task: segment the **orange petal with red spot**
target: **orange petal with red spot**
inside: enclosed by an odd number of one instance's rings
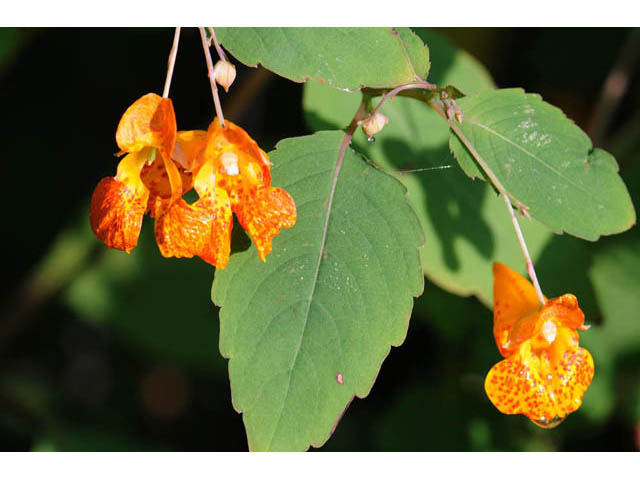
[[[280,232],[281,228],[288,228],[295,225],[297,213],[295,203],[291,196],[285,190],[275,187],[261,188],[248,202],[240,204],[235,211],[240,223],[251,237],[258,251],[259,257],[262,261],[266,261],[266,255],[272,251],[272,239]]]
[[[593,378],[594,368],[592,357],[587,350],[578,346],[577,334],[570,329],[559,327],[556,341],[548,348],[537,351],[533,350],[531,341],[523,342],[515,354],[495,365],[485,379],[485,390],[490,400],[504,414],[524,414],[538,425],[545,428],[555,427],[570,413],[578,409],[582,402],[582,398]]]
[[[140,232],[143,217],[146,210],[149,192],[140,179],[139,172],[145,159],[137,154],[129,154],[119,163],[117,177],[102,178],[92,195],[89,215],[91,227],[96,236],[108,247],[123,250],[128,252],[136,246]]]
[[[145,164],[142,170],[141,175],[142,180],[153,196],[156,195],[163,198],[167,198],[171,197],[171,184],[167,172],[164,161],[160,159],[151,163],[151,165]],[[182,190],[183,194],[192,188],[192,175],[179,168],[179,174],[181,178]]]
[[[207,143],[205,148],[202,152],[202,157],[204,161],[210,160],[217,161],[221,153],[226,150],[231,150],[238,155],[241,170],[246,163],[254,162],[261,171],[260,177],[264,186],[269,186],[271,181],[270,172],[270,162],[267,155],[248,134],[245,130],[229,121],[225,119],[225,128],[221,127],[217,118],[210,124],[207,134]],[[220,164],[215,167],[219,168]]]
[[[554,298],[548,301],[542,309],[541,314],[541,318],[557,318],[563,326],[573,329],[584,329],[584,321],[585,319],[584,314],[580,308],[579,309],[577,298],[571,294],[565,294],[560,297]]]
[[[187,204],[184,200],[180,199],[163,213],[157,217],[155,227],[156,240],[163,257],[191,257],[198,256],[208,263],[218,268],[224,268],[229,260],[232,223],[232,213],[228,197],[225,190],[215,188],[215,192],[205,195],[192,205]]]
[[[559,326],[556,340],[549,348],[550,361],[554,368],[552,374],[552,387],[554,391],[556,403],[560,409],[568,414],[578,409],[582,403],[582,398],[589,386],[594,376],[594,364],[593,359],[589,351],[579,346],[579,334],[573,329]]]
[[[528,280],[510,268],[499,262],[495,262],[493,266],[494,282],[494,322],[493,331],[495,340],[501,355],[506,356],[517,349],[518,345],[509,343],[509,335],[513,327],[520,319],[538,311],[541,306],[534,287]]]
[[[157,147],[165,157],[170,158],[176,139],[176,133],[177,129],[175,115],[171,99],[161,97],[153,93],[149,93],[135,101],[124,113],[119,123],[116,134],[116,141],[121,150],[125,152],[136,152],[145,147]]]

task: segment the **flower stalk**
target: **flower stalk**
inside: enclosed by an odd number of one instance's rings
[[[163,91],[162,98],[168,98],[171,83],[176,59],[181,29],[181,27],[176,27],[174,37],[173,44],[169,56],[167,74]]]
[[[542,306],[545,306],[546,301],[537,278],[533,263],[516,216],[514,212],[510,201],[506,195],[502,195],[510,215],[526,262],[527,271],[535,289],[538,298]]]
[[[213,99],[217,117],[219,120],[221,128],[224,128],[225,124],[224,117],[219,97],[216,80],[215,79],[214,68],[208,42],[205,31],[203,27],[199,27],[205,57],[207,66],[208,76],[210,81]]]
[[[213,27],[207,27],[210,36],[209,39],[208,43],[209,47],[212,43],[221,61],[228,61],[226,56],[224,52],[218,42]]]

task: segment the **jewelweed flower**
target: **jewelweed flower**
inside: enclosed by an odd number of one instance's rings
[[[95,234],[106,246],[130,252],[137,244],[144,214],[149,210],[156,211],[155,205],[158,198],[169,200],[162,206],[170,206],[187,190],[191,188],[190,160],[184,153],[177,161],[171,157],[178,152],[189,151],[190,138],[187,131],[178,134],[173,106],[170,99],[151,93],[136,100],[124,113],[117,128],[116,141],[121,150],[118,155],[125,155],[118,165],[116,176],[104,178],[100,181],[93,193],[90,209],[90,224]]]
[[[161,254],[166,257],[199,257],[214,266],[224,268],[229,260],[233,217],[234,213],[255,244],[260,259],[264,261],[272,249],[272,239],[283,228],[294,226],[296,219],[296,206],[290,195],[284,190],[271,186],[270,163],[267,155],[243,129],[228,121],[222,128],[216,118],[207,131],[177,131],[175,116],[171,100],[149,93],[132,104],[122,116],[115,138],[124,157],[119,163],[116,176],[102,179],[94,191],[91,202],[90,221],[94,233],[109,247],[130,252],[137,244],[144,214],[148,211],[155,220],[155,235]],[[193,187],[200,199],[189,205],[181,196]]]
[[[542,428],[554,428],[570,413],[578,409],[594,375],[593,359],[587,350],[579,346],[578,330],[585,330],[590,327],[584,325],[584,316],[574,295],[568,294],[549,300],[542,306],[531,283],[515,271],[496,261],[493,266],[494,280],[494,337],[499,350],[505,358],[491,369],[485,380],[485,390],[490,400],[504,414],[523,414]]]
[[[193,185],[200,198],[191,206],[182,199],[156,220],[156,237],[161,252],[164,256],[187,257],[197,256],[219,268],[224,268],[229,260],[233,212],[255,245],[260,259],[264,261],[272,249],[272,239],[283,228],[292,227],[296,221],[296,207],[293,199],[285,190],[271,186],[270,163],[267,155],[243,129],[227,120],[223,128],[216,117],[209,128],[193,168]]]

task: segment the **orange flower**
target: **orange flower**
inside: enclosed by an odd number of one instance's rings
[[[283,190],[271,186],[270,163],[267,156],[243,129],[227,121],[223,129],[215,119],[208,131],[176,131],[176,121],[171,100],[147,93],[125,111],[117,130],[116,139],[122,154],[127,154],[119,163],[116,176],[102,179],[93,193],[90,211],[90,223],[95,234],[109,247],[130,252],[137,244],[143,217],[147,211],[156,218],[155,235],[161,254],[166,257],[198,257],[219,268],[224,268],[229,261],[233,212],[253,240],[262,261],[271,250],[272,239],[283,228],[294,226],[296,219],[296,208],[293,199]],[[191,206],[180,197],[193,186],[200,198]]]
[[[260,259],[264,262],[272,247],[272,239],[283,228],[292,227],[296,221],[296,206],[290,195],[284,190],[271,186],[270,163],[267,156],[243,129],[226,120],[224,129],[216,118],[210,126],[193,169],[194,187],[200,198],[191,206],[182,200],[157,218],[155,229],[158,245],[163,256],[188,257],[197,256],[219,268],[224,268],[229,260],[233,212],[240,223],[251,237],[258,251]]]
[[[191,176],[187,171],[193,158],[189,159],[184,150],[189,151],[191,138],[185,137],[186,132],[177,133],[175,116],[171,100],[151,93],[136,100],[124,113],[117,128],[116,141],[121,150],[119,155],[126,154],[119,164],[116,176],[102,179],[93,193],[90,210],[90,223],[95,234],[106,246],[130,252],[137,244],[143,217],[148,209],[154,209],[156,198],[170,199],[168,205],[176,201],[191,185]],[[181,152],[180,158],[171,158]]]
[[[594,372],[593,358],[586,349],[579,347],[577,329],[586,330],[583,313],[578,306],[577,298],[569,293],[550,300],[541,307],[534,288],[529,281],[505,265],[495,262],[493,267],[494,277],[494,337],[501,354],[506,358],[492,368],[485,379],[485,391],[496,408],[506,414],[524,414],[537,425],[544,428],[552,428],[558,425],[567,415],[580,407],[583,396],[591,382]]]

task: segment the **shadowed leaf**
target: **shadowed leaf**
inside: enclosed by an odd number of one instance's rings
[[[477,295],[487,306],[492,304],[492,262],[496,260],[524,269],[521,251],[503,201],[484,183],[467,181],[464,174],[458,167],[448,148],[449,127],[429,106],[409,98],[398,97],[384,104],[381,111],[391,120],[371,144],[359,130],[354,139],[369,158],[386,170],[391,172],[408,188],[408,198],[424,228],[426,240],[421,255],[425,275],[439,286],[459,295]],[[438,35],[423,29],[417,31],[427,43],[440,46],[440,62],[433,64],[429,80],[439,85],[463,85],[466,93],[473,93],[492,88],[492,83],[484,68],[468,54],[452,47]],[[342,92],[309,82],[305,87],[304,103],[306,118],[313,128],[341,127],[347,124],[357,108],[360,95]],[[534,260],[551,236],[549,231],[537,222],[524,220],[522,227]],[[441,165],[451,165],[449,169],[419,171]]]

